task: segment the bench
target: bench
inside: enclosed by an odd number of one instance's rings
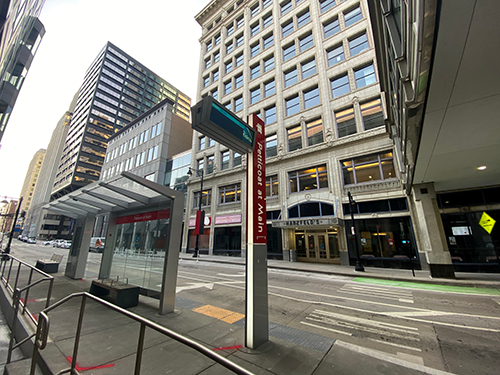
[[[58,271],[58,267],[61,261],[62,261],[63,255],[54,253],[51,258],[52,259],[47,259],[37,260],[36,267],[38,269],[46,273],[57,273]]]
[[[90,289],[90,293],[98,297],[107,297],[106,299],[120,307],[125,308],[136,306],[138,305],[139,291],[139,287],[126,283],[112,279],[101,279],[99,280],[93,280]]]

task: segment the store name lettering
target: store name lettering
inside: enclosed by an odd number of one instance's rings
[[[296,220],[284,221],[283,220],[282,225],[287,226],[307,226],[320,225],[320,220],[318,219],[308,219],[304,220]]]

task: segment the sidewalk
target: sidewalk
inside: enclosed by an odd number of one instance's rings
[[[176,312],[165,315],[158,315],[158,301],[141,295],[139,305],[127,310],[199,342],[255,374],[311,375],[336,374],[362,375],[403,374],[446,374],[442,370],[430,368],[377,351],[346,343],[340,338],[334,339],[283,325],[270,321],[270,343],[254,351],[244,348],[244,319],[230,323],[194,311],[203,304],[180,297],[176,297]],[[138,323],[90,299],[86,307],[77,363],[82,373],[98,375],[103,374],[133,374],[140,327]],[[229,374],[229,371],[195,351],[167,337],[148,329],[146,333],[142,364],[142,374],[152,375],[161,374]],[[416,271],[415,279],[410,270],[381,269],[367,268],[364,273],[358,273],[351,267],[309,263],[298,263],[270,260],[268,264],[270,269],[277,269],[357,277],[379,278],[404,281],[431,282],[444,285],[479,286],[487,288],[500,288],[500,275],[458,274],[456,280],[431,280],[426,271]],[[79,297],[60,306],[50,313],[50,342],[40,354],[52,374],[70,366],[68,358],[72,356],[74,338],[80,303]],[[71,294],[90,290],[90,280],[71,280],[60,272],[56,274],[51,304]],[[180,262],[216,262],[243,265],[245,259],[202,255],[200,259],[192,258],[192,254],[181,254]],[[35,315],[44,308],[43,298],[46,292],[41,288],[35,288],[30,295],[30,309]]]

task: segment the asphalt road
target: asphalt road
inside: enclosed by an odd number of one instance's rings
[[[438,370],[461,374],[497,374],[500,370],[500,357],[497,352],[500,345],[500,297],[494,289],[491,295],[467,294],[418,289],[409,289],[388,285],[377,285],[357,282],[352,278],[270,269],[268,273],[269,287],[269,321],[285,330],[311,333],[331,340],[341,340],[349,345],[351,350],[361,352],[375,350],[385,353],[390,358],[396,358],[426,366]],[[227,310],[235,313],[235,317],[243,316],[245,310],[244,291],[245,287],[244,266],[186,260],[181,260],[179,266],[177,288],[178,297],[201,304]],[[65,255],[59,271],[64,269],[68,251],[40,245],[32,245],[13,240],[12,255],[34,264],[39,258],[49,258],[55,251]],[[98,273],[101,255],[90,252],[86,274],[86,278],[95,278]],[[142,258],[126,258],[127,268],[136,269],[138,279],[145,274],[141,268],[146,262]],[[162,271],[162,260],[148,262],[155,283]],[[115,264],[117,271],[119,263],[125,262],[125,258],[117,258]]]

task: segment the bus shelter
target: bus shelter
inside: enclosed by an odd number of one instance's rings
[[[45,205],[44,209],[67,216],[74,219],[72,243],[69,252],[65,275],[71,278],[78,279],[84,276],[95,217],[102,215],[109,215],[106,237],[99,273],[99,279],[114,278],[140,287],[141,294],[160,299],[160,315],[174,311],[175,305],[175,295],[184,206],[184,193],[177,191],[127,172],[122,172],[121,175],[107,180],[95,182]]]

